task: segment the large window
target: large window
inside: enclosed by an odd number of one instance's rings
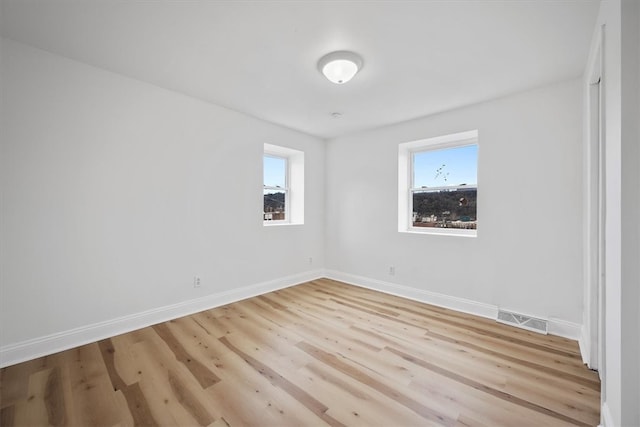
[[[263,170],[263,217],[264,225],[291,224],[302,224],[304,220],[304,152],[284,147],[264,143]]]
[[[473,131],[458,134],[401,144],[399,152],[400,187],[399,200],[399,231],[410,231],[442,234],[475,235],[478,225],[477,209],[478,191],[477,168],[478,151],[477,132]]]

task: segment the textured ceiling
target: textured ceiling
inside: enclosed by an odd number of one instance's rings
[[[83,62],[221,105],[262,119],[325,138],[412,119],[581,75],[585,64],[600,0],[382,1],[140,1],[105,0],[63,1],[2,0],[1,27],[2,36]],[[316,68],[318,58],[333,50],[353,50],[364,58],[364,69],[347,85],[334,85],[323,78]],[[342,118],[333,118],[332,112],[341,112]]]

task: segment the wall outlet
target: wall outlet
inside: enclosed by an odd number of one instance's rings
[[[201,278],[198,276],[194,276],[193,283],[193,287],[196,288],[200,288],[201,286]]]
[[[394,274],[395,276],[395,266],[390,266],[388,272],[388,274],[393,276]]]
[[[309,265],[313,264],[313,258],[311,257],[310,256],[308,260],[309,264]]]

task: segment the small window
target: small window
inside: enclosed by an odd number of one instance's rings
[[[264,225],[288,224],[302,224],[304,220],[304,152],[264,143],[263,170],[263,219]]]
[[[399,231],[409,231],[441,234],[476,235],[478,224],[477,209],[478,191],[477,168],[478,150],[477,131],[426,140],[400,144],[399,159],[401,173],[406,174],[400,180],[399,216],[405,216],[399,220]]]
[[[263,213],[265,221],[289,221],[288,211],[289,205],[288,201],[289,197],[289,190],[287,186],[288,176],[288,167],[286,158],[269,155],[264,155],[264,165]]]

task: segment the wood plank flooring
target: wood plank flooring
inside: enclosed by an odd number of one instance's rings
[[[582,365],[576,341],[527,332],[484,319],[356,287],[325,278],[253,298],[2,369],[0,373],[0,425],[146,426],[151,425],[192,426],[378,426],[541,426],[570,425],[593,426],[599,423],[600,384],[597,375]]]

